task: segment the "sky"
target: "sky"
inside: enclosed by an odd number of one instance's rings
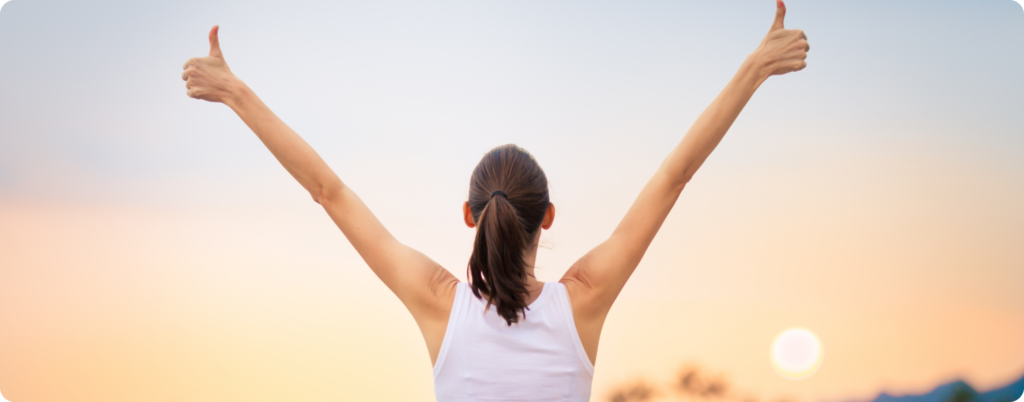
[[[532,152],[548,174],[557,220],[542,236],[537,272],[541,280],[556,281],[574,261],[607,237],[659,164],[767,32],[775,12],[773,0],[657,1],[130,1],[12,0],[0,9],[0,388],[10,401],[433,401],[430,361],[418,329],[400,302],[377,280],[329,219],[226,106],[187,98],[180,73],[185,60],[208,54],[208,29],[219,23],[222,50],[231,69],[313,146],[398,238],[464,278],[473,234],[460,219],[470,172],[491,147],[514,142]],[[789,0],[786,26],[806,30],[811,46],[807,70],[767,80],[687,188],[606,320],[598,353],[592,401],[603,401],[617,385],[634,381],[667,381],[688,364],[726,375],[736,392],[760,402],[864,401],[882,393],[926,392],[939,383],[962,377],[983,391],[1024,376],[1024,102],[1024,9],[1012,0],[868,0],[856,2]],[[795,325],[816,331],[824,346],[825,360],[816,375],[799,382],[774,373],[767,357],[773,337]]]

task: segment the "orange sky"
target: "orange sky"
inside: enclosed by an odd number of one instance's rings
[[[1024,373],[1024,321],[1015,285],[1021,283],[1023,257],[1009,245],[1021,244],[1021,189],[1001,185],[998,174],[965,186],[963,193],[943,198],[945,178],[986,172],[919,171],[915,192],[883,198],[853,194],[882,194],[906,184],[903,180],[845,170],[837,166],[744,176],[713,168],[692,183],[610,315],[602,338],[594,392],[597,401],[610,386],[640,378],[664,382],[687,362],[725,373],[737,389],[767,400],[785,397],[805,401],[871,397],[878,391],[909,392],[926,390],[941,381],[964,376],[979,388],[995,387]],[[400,303],[372,275],[339,233],[286,177],[278,176],[265,186],[295,190],[288,195],[239,205],[220,200],[204,207],[151,208],[10,201],[0,205],[3,278],[0,384],[11,401],[252,400],[431,400],[430,365],[416,327]],[[587,234],[608,229],[615,219],[579,219],[628,202],[625,194],[591,210],[571,206],[581,201],[567,198],[554,228],[546,233],[538,262],[543,280],[555,280],[589,239]],[[799,324],[819,333],[827,350],[821,371],[806,381],[792,382],[775,375],[767,360],[768,344],[779,331]],[[472,234],[454,219],[447,225],[401,227],[401,234],[457,274]],[[377,202],[387,223],[407,201]],[[766,177],[778,177],[778,194],[765,191]]]

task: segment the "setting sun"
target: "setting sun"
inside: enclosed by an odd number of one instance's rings
[[[823,361],[823,346],[819,338],[812,331],[802,328],[792,328],[782,332],[774,339],[770,351],[770,360],[775,371],[785,378],[792,380],[800,380],[808,378],[818,371]]]

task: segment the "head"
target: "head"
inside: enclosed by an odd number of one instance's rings
[[[554,209],[550,202],[546,176],[534,158],[526,150],[510,144],[495,148],[486,153],[473,172],[470,183],[469,199],[464,206],[466,225],[477,228],[473,251],[468,266],[470,285],[475,296],[485,298],[510,325],[518,321],[520,313],[525,314],[529,294],[527,288],[528,261],[526,255],[535,255],[541,229],[548,229],[553,221]]]

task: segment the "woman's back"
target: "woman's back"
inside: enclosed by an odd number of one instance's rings
[[[564,284],[548,282],[539,297],[530,305],[525,317],[511,326],[492,308],[487,308],[487,302],[474,296],[467,283],[458,284],[445,336],[434,369],[435,393],[439,402],[454,402],[491,400],[514,401],[589,401],[593,372],[593,368],[577,334],[567,293]]]

